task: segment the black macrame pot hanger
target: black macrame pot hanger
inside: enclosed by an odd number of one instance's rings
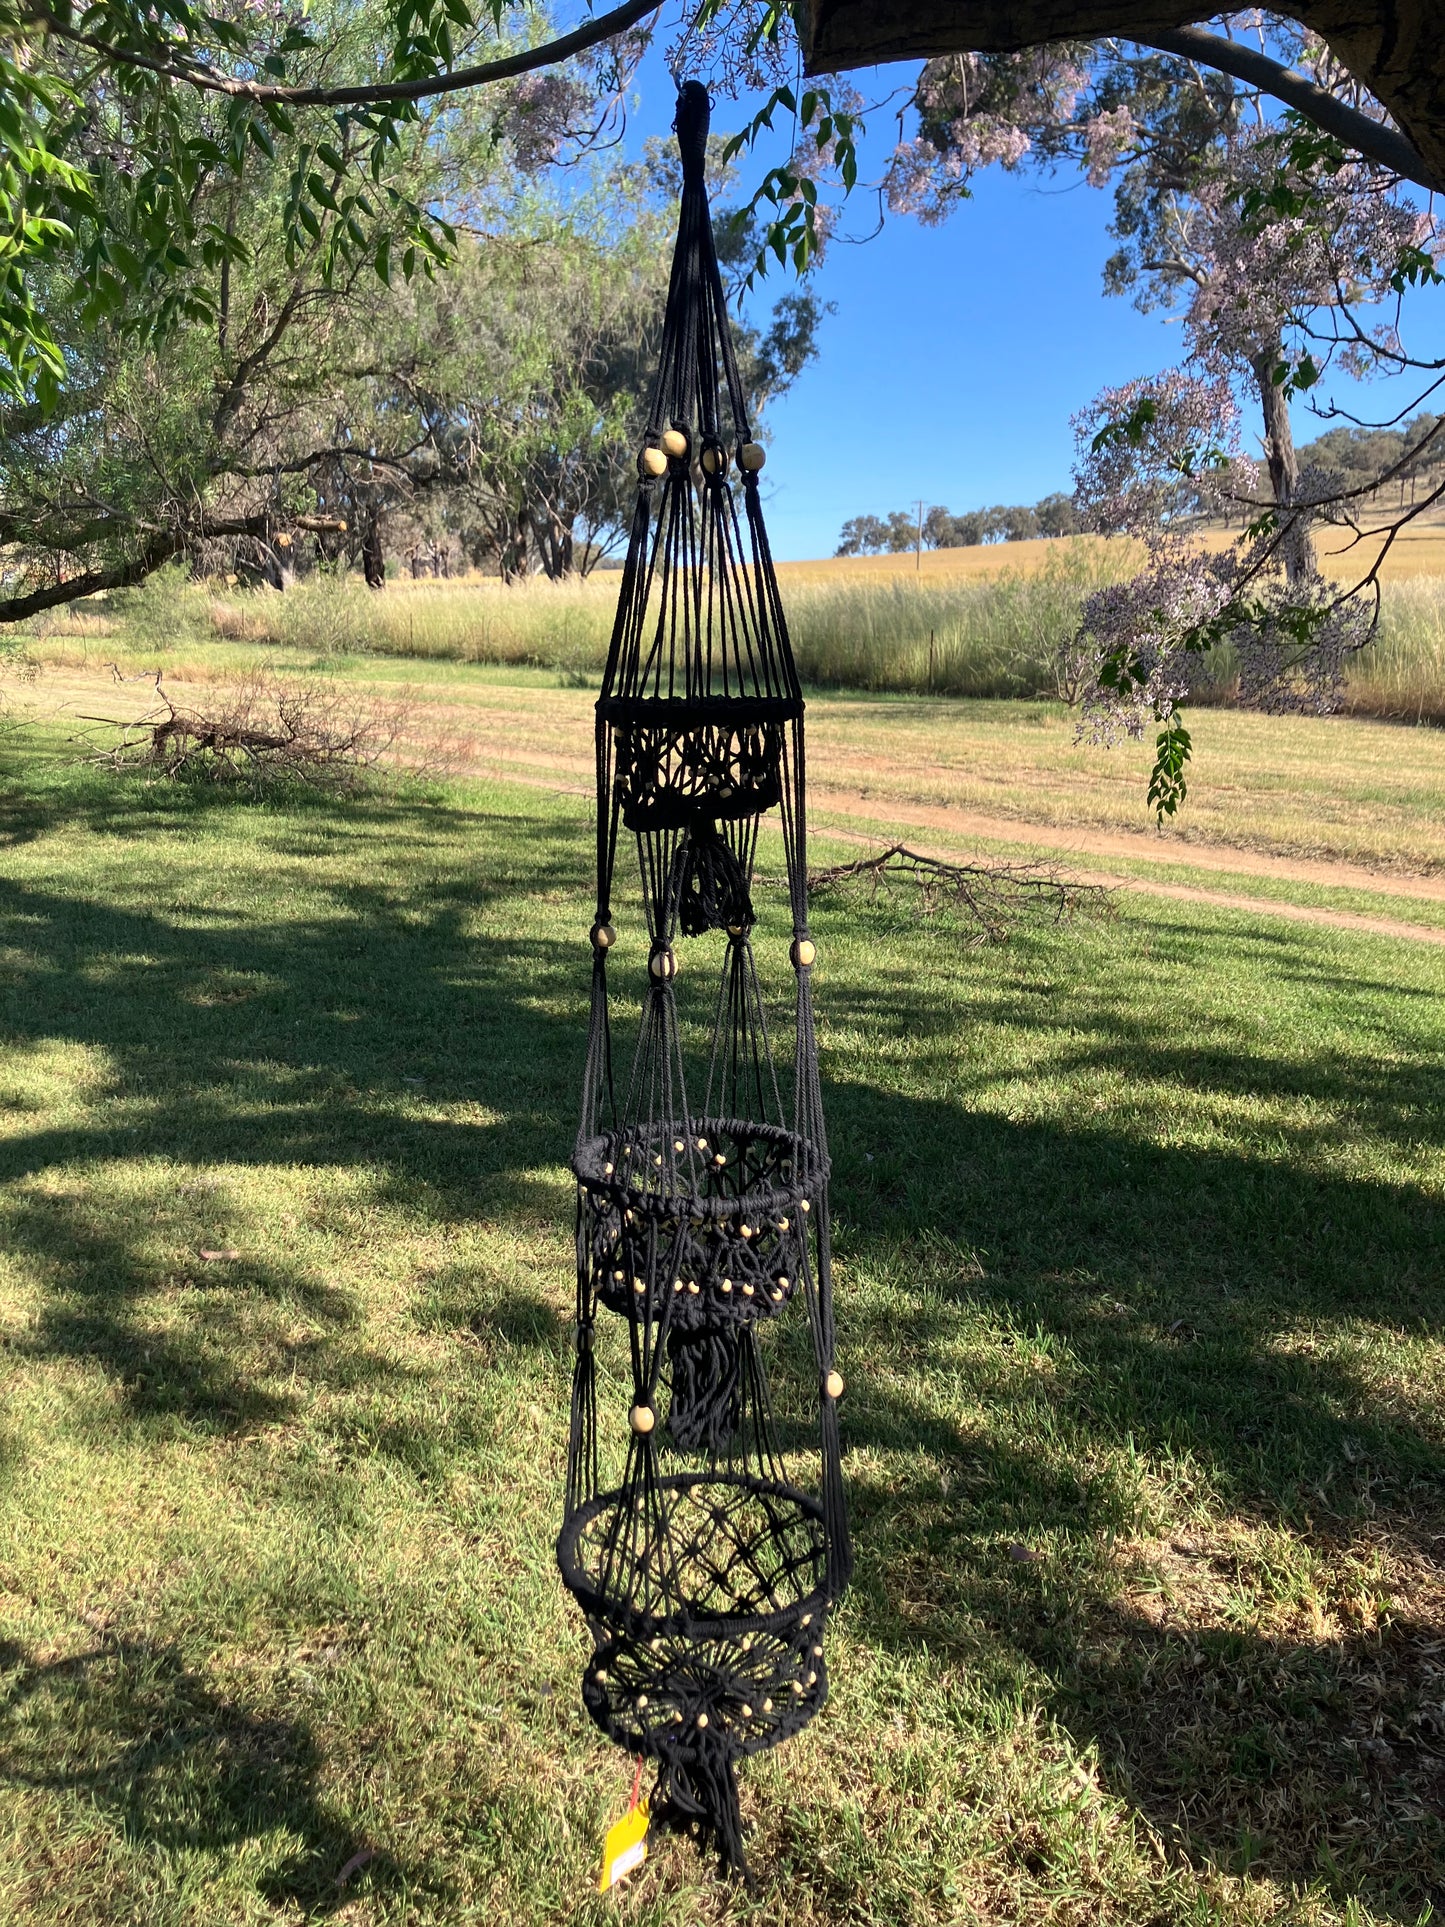
[[[703,176],[709,109],[704,88],[683,86],[676,119],[684,186],[657,376],[615,626],[597,712],[597,893],[588,1062],[573,1169],[578,1183],[576,1344],[566,1505],[557,1558],[595,1641],[581,1690],[590,1717],[619,1746],[657,1762],[652,1815],[716,1846],[725,1867],[745,1874],[736,1764],[799,1730],[825,1701],[825,1619],[848,1582],[851,1559],[840,1472],[827,1190],[829,1172],[812,1016],[805,849],[803,706],[759,503],[763,450],[752,440],[726,315]],[[775,1069],[754,953],[754,860],[762,819],[776,811],[785,854],[796,996],[791,1090]],[[624,826],[636,843],[649,948],[641,1030],[629,1076],[614,1083],[607,987],[615,858]],[[720,966],[709,1048],[687,1050],[676,986],[681,939]],[[629,1409],[599,1414],[598,1321],[625,1325]],[[784,1428],[773,1418],[768,1357],[798,1315],[805,1359]]]

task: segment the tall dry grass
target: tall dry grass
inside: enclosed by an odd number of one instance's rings
[[[1053,656],[1075,628],[1081,602],[1090,589],[1128,567],[1123,553],[1099,543],[1057,543],[1037,567],[1003,569],[985,578],[819,576],[785,581],[784,594],[794,648],[803,678],[821,686],[978,696],[1053,694]],[[580,582],[553,583],[538,579],[510,586],[485,580],[396,584],[377,596],[351,578],[316,578],[280,595],[265,590],[230,594],[209,604],[213,632],[229,639],[329,655],[360,651],[483,663],[530,664],[581,674],[599,672],[605,658],[619,588],[615,571]]]
[[[583,581],[504,584],[486,579],[394,583],[375,595],[356,576],[314,577],[281,594],[267,590],[216,590],[166,571],[136,591],[58,611],[25,628],[26,635],[48,641],[47,656],[71,637],[89,654],[108,645],[156,654],[218,638],[325,659],[366,652],[406,658],[549,668],[579,681],[595,679],[606,657],[619,583],[610,570]],[[783,592],[796,656],[805,681],[820,687],[978,697],[1054,696],[1060,692],[1054,664],[1075,628],[1083,598],[1094,588],[1129,573],[1133,557],[1125,545],[1083,540],[1021,545],[1039,554],[999,559],[992,575],[950,575],[941,571],[833,572],[825,565],[784,565]],[[1445,574],[1421,574],[1386,582],[1380,636],[1350,669],[1345,706],[1361,714],[1445,722]],[[1203,700],[1232,700],[1233,666],[1225,652],[1209,662]]]
[[[1355,712],[1394,718],[1445,722],[1445,575],[1421,574],[1385,585],[1381,624],[1374,642],[1355,659],[1348,678],[1348,706]]]

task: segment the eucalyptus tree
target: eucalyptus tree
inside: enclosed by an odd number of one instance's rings
[[[1063,44],[1016,53],[951,55],[929,63],[915,86],[916,126],[893,154],[884,188],[893,209],[937,221],[966,196],[982,168],[1076,170],[1097,187],[1113,187],[1115,252],[1105,265],[1105,285],[1183,323],[1184,368],[1109,389],[1080,414],[1079,504],[1093,528],[1128,532],[1147,545],[1147,564],[1133,582],[1100,592],[1086,608],[1078,682],[1101,733],[1162,723],[1150,797],[1167,812],[1181,801],[1190,740],[1179,713],[1206,651],[1225,641],[1234,646],[1244,696],[1271,705],[1330,707],[1338,700],[1347,657],[1372,637],[1381,559],[1403,526],[1445,496],[1439,477],[1379,525],[1380,485],[1395,473],[1396,455],[1363,484],[1300,466],[1290,403],[1314,396],[1326,374],[1418,376],[1397,419],[1419,409],[1445,378],[1442,363],[1409,354],[1402,327],[1407,293],[1439,284],[1440,232],[1397,173],[1271,107],[1263,92],[1171,53],[1113,41]],[[1322,94],[1341,95],[1350,83],[1324,45],[1267,16],[1253,21],[1257,45],[1279,48]],[[1322,519],[1364,534],[1361,507],[1376,524],[1355,579],[1337,587],[1321,577],[1312,534]],[[1246,537],[1225,557],[1190,539],[1187,522],[1201,512],[1244,520]],[[1419,413],[1410,452],[1417,472],[1445,447],[1445,429]],[[1342,416],[1338,399],[1320,413]]]

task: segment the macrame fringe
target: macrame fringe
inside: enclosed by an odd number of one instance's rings
[[[675,861],[674,897],[677,903],[680,928],[684,936],[700,936],[712,930],[750,928],[755,919],[747,881],[739,860],[712,822],[705,822],[686,836]]]
[[[688,1834],[702,1848],[712,1847],[718,1855],[720,1872],[739,1876],[750,1891],[756,1887],[743,1848],[741,1812],[733,1749],[704,1733],[685,1759],[670,1751],[661,1754],[651,1810],[654,1819],[659,1825]]]
[[[741,1423],[740,1344],[737,1330],[726,1326],[670,1330],[666,1339],[672,1382],[668,1429],[674,1443],[682,1450],[705,1453],[715,1459],[724,1456]]]
[[[839,1598],[850,1583],[853,1563],[841,1469],[841,1455],[836,1404],[830,1399],[824,1399],[820,1424],[823,1473],[822,1501],[827,1542],[827,1589],[832,1598]]]

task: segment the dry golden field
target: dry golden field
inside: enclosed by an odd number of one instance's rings
[[[329,662],[362,655],[544,668],[593,686],[607,654],[619,583],[614,569],[554,584],[540,577],[510,585],[476,575],[445,580],[392,577],[383,595],[373,595],[354,577],[314,576],[287,591],[208,585],[168,569],[139,589],[54,612],[24,628],[25,651],[68,651],[154,663],[218,643],[242,644],[260,652],[295,651]],[[1053,697],[1069,691],[1059,680],[1089,592],[1130,573],[1134,563],[1127,542],[1074,538],[927,552],[923,554],[785,563],[779,568],[793,647],[802,676],[812,687],[948,697]],[[1386,561],[1380,634],[1349,667],[1343,705],[1351,713],[1418,722],[1445,722],[1445,526],[1407,531]],[[1197,701],[1232,701],[1233,663],[1227,651],[1210,661]],[[1343,580],[1355,560],[1337,553],[1333,564]]]
[[[925,551],[921,557],[913,553],[829,558],[778,564],[778,571],[783,583],[826,582],[848,579],[877,582],[907,576],[938,582],[943,579],[982,580],[1006,571],[1031,572],[1062,553],[1098,550],[1112,555],[1133,545],[1123,538],[1071,537],[1060,541],[1044,539]],[[1387,580],[1402,580],[1424,575],[1445,575],[1445,524],[1434,523],[1406,530],[1392,546],[1382,570]],[[1324,531],[1317,540],[1320,556],[1333,573],[1363,572],[1376,547],[1365,541],[1353,546],[1347,531]],[[1210,547],[1223,548],[1238,538],[1221,530],[1206,532],[1204,539]]]

